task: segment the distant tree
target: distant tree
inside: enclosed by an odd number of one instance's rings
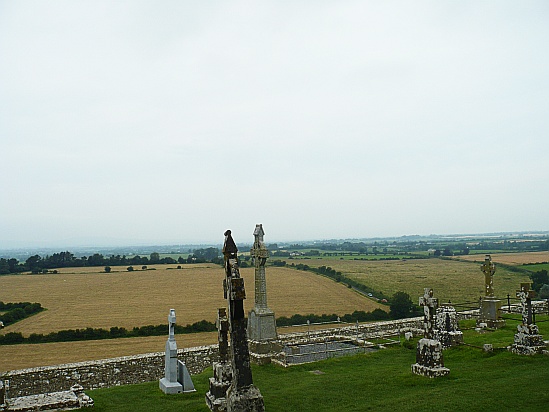
[[[150,254],[150,263],[152,264],[156,264],[160,262],[160,257],[159,253],[155,252],[154,252]]]
[[[105,273],[109,273],[111,272],[111,268],[110,266],[106,266],[104,269]]]
[[[140,268],[143,270],[147,270],[147,266],[145,265],[144,265]]]
[[[127,271],[131,271],[130,272],[134,270],[133,266],[129,266],[128,268],[127,266]]]
[[[540,289],[538,295],[539,298],[542,299],[549,299],[549,284],[544,284]]]
[[[442,252],[438,249],[437,248],[434,252],[434,256],[437,257],[441,256],[441,254]]]
[[[443,256],[453,256],[453,252],[451,251],[450,247],[446,247],[443,252]]]
[[[409,295],[404,292],[400,291],[395,293],[392,297],[390,301],[390,315],[392,319],[398,319],[410,317],[415,315],[415,306],[412,301]]]
[[[534,272],[535,273],[530,274],[530,278],[532,281],[532,289],[536,291],[537,292],[539,292],[541,287],[545,284],[549,284],[549,275],[546,269],[543,270]]]

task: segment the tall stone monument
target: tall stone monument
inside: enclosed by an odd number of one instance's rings
[[[254,231],[254,243],[250,253],[254,263],[255,269],[255,304],[253,309],[249,312],[248,323],[248,336],[250,340],[250,349],[255,354],[265,354],[282,349],[276,344],[277,336],[275,313],[267,306],[267,295],[265,266],[269,253],[264,243],[264,232],[262,224],[257,224]],[[270,356],[266,358],[270,360]]]
[[[218,331],[218,336],[219,352],[220,356],[219,361],[213,364],[213,371],[214,377],[209,379],[209,390],[206,394],[206,402],[211,411],[217,412],[222,411],[226,411],[226,393],[232,381],[232,372],[231,363],[229,362],[228,341],[229,322],[227,317],[226,308],[219,308],[216,324]]]
[[[485,260],[480,270],[484,273],[485,279],[485,295],[482,299],[480,305],[480,314],[477,324],[484,323],[491,328],[499,328],[505,325],[505,320],[501,318],[501,300],[497,299],[494,294],[494,286],[493,279],[496,269],[495,265],[492,261],[490,255],[485,255]]]
[[[232,381],[226,395],[227,411],[232,412],[242,411],[257,412],[264,411],[264,400],[258,388],[254,386],[253,382],[247,336],[247,325],[243,303],[245,296],[244,280],[240,277],[237,254],[238,250],[229,230],[226,230],[223,248],[225,270],[224,290],[228,305],[229,328],[231,341],[230,349],[232,372]]]
[[[440,341],[434,339],[435,335],[434,328],[434,321],[436,310],[438,306],[438,299],[433,297],[433,290],[425,287],[423,296],[419,300],[419,304],[424,308],[424,336],[418,343],[416,353],[416,363],[412,365],[412,373],[433,378],[448,375],[449,369],[444,367],[442,348]]]
[[[546,347],[542,337],[539,333],[538,326],[533,323],[532,308],[531,300],[535,293],[534,291],[530,290],[530,283],[521,283],[521,289],[517,291],[516,296],[521,300],[522,312],[522,324],[516,326],[518,330],[514,337],[514,342],[508,349],[514,353],[524,355],[531,355],[536,353],[540,353],[547,348]]]
[[[174,394],[186,392],[194,392],[195,390],[192,381],[184,363],[177,360],[177,345],[175,339],[175,331],[176,315],[174,309],[170,309],[168,317],[169,329],[169,337],[166,343],[165,356],[165,374],[164,378],[160,379],[159,384],[160,389],[166,394]]]

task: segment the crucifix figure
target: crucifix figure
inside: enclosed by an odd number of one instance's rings
[[[485,255],[485,259],[484,263],[481,267],[481,271],[485,274],[485,297],[494,297],[493,280],[493,276],[496,270],[495,265],[491,260],[491,255]]]
[[[436,310],[438,306],[438,299],[433,297],[433,289],[429,288],[424,288],[424,295],[419,298],[419,305],[423,306],[424,312],[424,337],[428,339],[434,339],[434,321]]]

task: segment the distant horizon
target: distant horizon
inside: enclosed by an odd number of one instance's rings
[[[420,238],[451,238],[449,239],[484,237],[518,236],[523,235],[549,237],[549,230],[525,230],[523,231],[500,231],[472,233],[451,233],[407,234],[392,236],[376,236],[342,237],[312,238],[275,240],[266,239],[266,244],[272,244],[281,243],[285,244],[292,243],[306,243],[340,241],[369,241],[419,237]],[[40,249],[49,250],[70,251],[71,248],[80,249],[113,249],[159,247],[179,246],[183,247],[194,246],[218,246],[223,244],[223,236],[219,241],[181,242],[159,241],[133,243],[129,242],[125,243],[121,240],[120,243],[93,243],[82,241],[80,243],[48,244],[31,244],[9,247],[0,244],[0,251],[6,252],[12,250],[35,250]],[[253,243],[253,237],[251,235],[246,239],[235,239],[238,244],[249,244]]]

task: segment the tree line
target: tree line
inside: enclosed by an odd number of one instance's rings
[[[87,267],[110,266],[146,265],[155,264],[189,264],[210,262],[215,263],[222,263],[223,259],[220,256],[220,252],[218,248],[211,247],[196,250],[185,258],[181,256],[177,259],[170,257],[165,257],[161,258],[159,253],[155,252],[151,253],[149,257],[137,255],[129,257],[122,255],[112,255],[106,257],[98,253],[88,256],[77,257],[72,253],[68,251],[56,253],[43,257],[39,255],[34,255],[27,258],[25,262],[20,262],[14,258],[7,259],[3,258],[0,259],[0,275],[13,274],[31,271],[33,273],[48,273],[49,270],[53,269],[69,267]]]
[[[3,311],[4,313],[0,315],[0,321],[3,326],[7,326],[21,320],[40,312],[44,310],[40,303],[21,302],[17,303],[5,303],[0,300],[0,311]]]

